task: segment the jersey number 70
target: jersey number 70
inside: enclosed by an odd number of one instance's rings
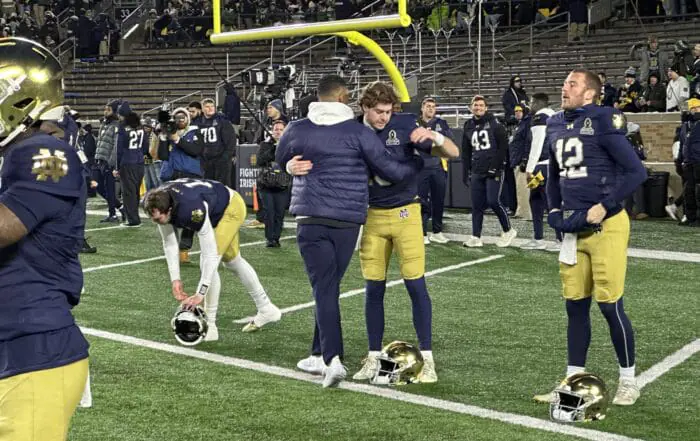
[[[587,167],[582,165],[584,161],[583,150],[583,144],[581,140],[575,136],[571,138],[561,139],[556,140],[556,159],[561,169],[560,176],[569,179],[573,179],[582,178],[587,176]]]

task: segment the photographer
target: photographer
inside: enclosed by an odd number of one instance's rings
[[[286,121],[278,120],[272,124],[272,139],[261,143],[257,153],[257,163],[260,168],[260,172],[257,179],[257,185],[267,214],[264,219],[265,229],[265,234],[267,242],[266,246],[280,248],[279,240],[282,232],[284,216],[289,197],[289,189],[293,178],[278,166],[275,159],[277,144],[287,126]]]
[[[235,131],[231,123],[227,120],[225,116],[216,112],[216,107],[213,99],[207,98],[202,101],[202,114],[198,121],[198,124],[204,144],[203,156],[203,162],[204,178],[214,180],[220,182],[226,186],[230,186],[232,159],[235,154],[236,145],[237,143]]]
[[[160,143],[157,157],[162,161],[160,177],[163,182],[182,178],[199,178],[203,177],[201,158],[204,148],[204,142],[199,133],[199,128],[195,125],[190,125],[189,112],[184,108],[176,108],[171,119],[165,112],[158,116],[161,123]]]

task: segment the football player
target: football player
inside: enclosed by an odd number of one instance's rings
[[[472,235],[463,245],[467,247],[483,247],[481,236],[484,212],[487,206],[491,207],[500,222],[503,232],[496,244],[500,247],[508,247],[517,235],[517,231],[511,227],[508,215],[500,200],[500,194],[503,186],[505,162],[508,148],[508,139],[505,129],[496,119],[493,115],[487,112],[487,104],[484,97],[477,95],[472,99],[471,106],[473,117],[465,123],[462,142],[463,174],[463,181],[465,185],[471,188],[472,212]]]
[[[425,245],[431,242],[442,244],[449,242],[442,233],[442,225],[445,193],[447,181],[447,161],[432,155],[428,152],[422,154],[424,158],[424,168],[419,182],[418,193],[420,197],[424,240]],[[421,126],[441,134],[449,139],[453,139],[453,134],[446,121],[436,116],[436,98],[428,97],[422,101],[421,110],[421,115],[418,121]],[[428,218],[432,218],[432,234],[427,233]]]
[[[585,371],[585,363],[591,336],[590,308],[593,298],[606,319],[619,364],[620,378],[613,403],[619,405],[633,405],[640,395],[635,379],[635,343],[632,326],[623,306],[623,297],[627,259],[627,249],[630,231],[629,219],[621,204],[646,178],[646,171],[625,136],[627,124],[622,113],[608,107],[600,107],[595,104],[601,89],[600,79],[593,72],[576,68],[567,77],[562,88],[562,111],[550,117],[547,123],[547,135],[551,151],[548,169],[547,195],[550,212],[548,220],[553,227],[561,227],[565,211],[574,213],[567,218],[579,218],[583,220],[581,231],[565,234],[559,258],[559,265],[568,319],[568,359],[567,376]],[[553,394],[535,395],[535,400],[542,402],[552,401]],[[590,226],[596,226],[595,233],[589,230]]]
[[[548,248],[543,239],[544,229],[544,223],[543,218],[545,214],[547,205],[546,194],[546,181],[550,150],[546,135],[546,123],[548,118],[555,113],[549,106],[549,97],[543,93],[537,93],[532,96],[531,110],[534,114],[531,125],[531,146],[526,168],[526,178],[530,192],[529,202],[533,218],[534,239],[522,245],[521,249],[532,250],[543,250]],[[561,234],[558,230],[556,234],[557,240],[552,250],[557,252],[562,238]]]
[[[3,285],[0,300],[0,439],[4,441],[65,441],[71,419],[85,386],[88,369],[88,343],[75,323],[70,310],[79,303],[83,277],[78,254],[83,243],[87,189],[78,153],[61,139],[64,134],[57,124],[63,117],[63,72],[59,62],[49,50],[35,42],[19,38],[0,38],[0,279]]]
[[[369,347],[369,352],[360,371],[352,377],[357,380],[370,380],[378,366],[384,330],[384,295],[386,287],[386,275],[392,252],[396,251],[400,264],[400,271],[413,306],[413,322],[425,362],[419,381],[426,383],[435,383],[437,378],[432,352],[432,307],[424,277],[425,267],[425,246],[423,242],[421,208],[418,192],[418,174],[392,186],[377,177],[370,181],[368,214],[361,238],[360,257],[363,276],[366,281],[366,301],[365,310]],[[372,128],[388,150],[394,155],[409,158],[418,150],[446,158],[456,158],[460,151],[451,139],[441,133],[419,126],[415,116],[408,114],[392,113],[393,106],[400,101],[392,85],[382,82],[373,82],[365,88],[359,102],[364,114],[361,118],[364,124]]]
[[[202,166],[205,178],[215,180],[230,187],[232,160],[235,153],[237,143],[236,134],[233,125],[227,120],[225,116],[216,112],[216,106],[214,100],[210,98],[207,98],[202,101],[202,114],[198,121],[198,126],[204,142],[204,148],[202,154]]]
[[[182,178],[168,183],[147,193],[144,202],[144,211],[157,224],[163,240],[163,246],[172,284],[172,295],[185,306],[196,306],[204,301],[209,328],[205,341],[218,341],[216,321],[221,284],[218,268],[220,262],[238,276],[256,305],[257,315],[243,328],[243,332],[253,332],[268,323],[280,321],[281,312],[270,300],[251,265],[240,255],[239,230],[246,216],[247,209],[242,197],[238,193],[218,182],[200,179]],[[190,297],[185,291],[180,276],[180,263],[178,253],[178,241],[175,228],[182,229],[186,228],[197,232],[201,248],[200,261],[201,277],[195,293]]]

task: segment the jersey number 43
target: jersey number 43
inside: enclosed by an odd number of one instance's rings
[[[491,147],[488,131],[484,130],[480,130],[478,131],[474,131],[471,138],[471,143],[472,147],[475,151],[486,150],[490,149]]]
[[[561,169],[560,176],[569,179],[573,179],[582,178],[587,176],[587,167],[582,165],[584,161],[583,150],[583,143],[577,136],[572,138],[558,139],[555,144],[556,150],[556,159],[559,164]]]

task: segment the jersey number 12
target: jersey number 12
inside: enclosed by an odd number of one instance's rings
[[[578,137],[563,139],[558,139],[556,143],[556,158],[561,169],[560,176],[569,179],[573,179],[582,178],[587,176],[587,167],[582,165],[584,161],[583,150],[583,143]]]

